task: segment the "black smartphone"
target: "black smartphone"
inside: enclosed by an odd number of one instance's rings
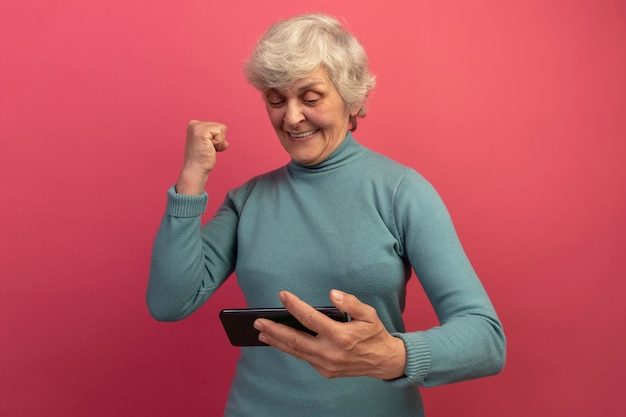
[[[268,346],[258,340],[258,332],[253,326],[254,321],[258,318],[265,318],[286,325],[313,335],[317,334],[304,326],[284,308],[246,308],[242,309],[225,309],[220,312],[219,316],[231,344],[235,346]],[[342,312],[334,307],[313,307],[317,310],[337,321],[346,322],[350,319],[347,314]]]

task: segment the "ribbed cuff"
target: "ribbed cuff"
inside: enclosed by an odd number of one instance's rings
[[[176,193],[174,184],[168,191],[166,213],[171,216],[176,217],[195,217],[201,215],[205,212],[208,201],[208,196],[205,190],[203,194],[196,196],[180,194]]]
[[[418,332],[412,333],[392,333],[392,336],[402,339],[405,345],[406,351],[405,377],[400,378],[388,381],[390,384],[401,387],[421,383],[427,375],[431,365],[431,356],[430,347],[426,339]]]

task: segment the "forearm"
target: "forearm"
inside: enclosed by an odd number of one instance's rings
[[[176,194],[173,189],[169,189],[167,210],[154,242],[147,293],[147,302],[150,312],[157,320],[168,321],[178,320],[186,317],[198,308],[215,290],[231,272],[230,257],[223,254],[230,251],[228,239],[202,231],[200,222],[207,200],[206,194],[192,197]]]
[[[454,319],[442,326],[428,330],[423,333],[432,349],[431,354],[432,358],[429,372],[423,382],[423,386],[432,386],[489,376],[497,374],[503,369],[506,355],[506,342],[503,330],[499,320],[494,316],[470,315]]]
[[[154,318],[161,321],[172,321],[181,319],[189,315],[201,304],[202,300],[198,300],[204,279],[202,270],[201,259],[200,239],[196,236],[200,228],[199,219],[187,218],[178,218],[167,215],[163,218],[161,226],[154,242],[147,293],[147,303],[149,310]]]
[[[400,222],[406,250],[415,273],[433,306],[441,325],[425,331],[400,335],[407,347],[407,378],[426,387],[497,374],[504,366],[506,342],[502,326],[486,292],[464,251],[445,206],[433,188],[429,186],[421,189],[419,200],[411,197],[399,201],[402,215]]]
[[[494,375],[501,371],[505,363],[506,342],[500,322],[496,319],[477,315],[470,315],[457,318],[441,326],[435,327],[425,331],[405,333],[395,335],[403,339],[407,348],[406,383],[416,383],[423,386],[434,386]]]

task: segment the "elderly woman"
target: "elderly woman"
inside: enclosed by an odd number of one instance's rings
[[[169,190],[167,208],[154,244],[147,298],[150,311],[157,320],[169,321],[183,319],[201,306],[234,271],[249,307],[275,307],[279,300],[293,315],[317,333],[317,337],[265,319],[258,319],[254,325],[266,347],[243,347],[225,411],[225,416],[422,416],[424,412],[418,386],[432,386],[495,374],[504,366],[505,340],[501,324],[491,303],[462,248],[443,202],[430,184],[416,172],[360,145],[352,134],[365,111],[365,102],[375,83],[362,46],[336,19],[315,13],[274,23],[260,40],[245,68],[248,81],[261,91],[270,120],[281,143],[292,159],[287,165],[254,178],[230,192],[212,220],[202,226],[200,221],[208,200],[204,187],[216,160],[216,153],[227,149],[226,127],[220,123],[192,121],[188,125],[185,159],[176,185]],[[407,283],[413,270],[427,294],[442,325],[424,331],[406,332],[402,317]],[[314,310],[312,306],[329,304],[329,300],[352,319],[346,323],[337,322]]]

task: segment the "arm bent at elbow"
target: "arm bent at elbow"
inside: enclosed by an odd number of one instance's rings
[[[188,196],[177,194],[172,186],[169,191],[167,211],[163,218],[154,242],[150,267],[150,272],[146,296],[147,305],[150,313],[157,321],[173,321],[180,320],[190,315],[204,303],[232,272],[234,263],[234,234],[231,230],[237,230],[232,225],[232,216],[227,208],[222,208],[210,223],[201,228],[201,217],[207,202],[207,196]]]

